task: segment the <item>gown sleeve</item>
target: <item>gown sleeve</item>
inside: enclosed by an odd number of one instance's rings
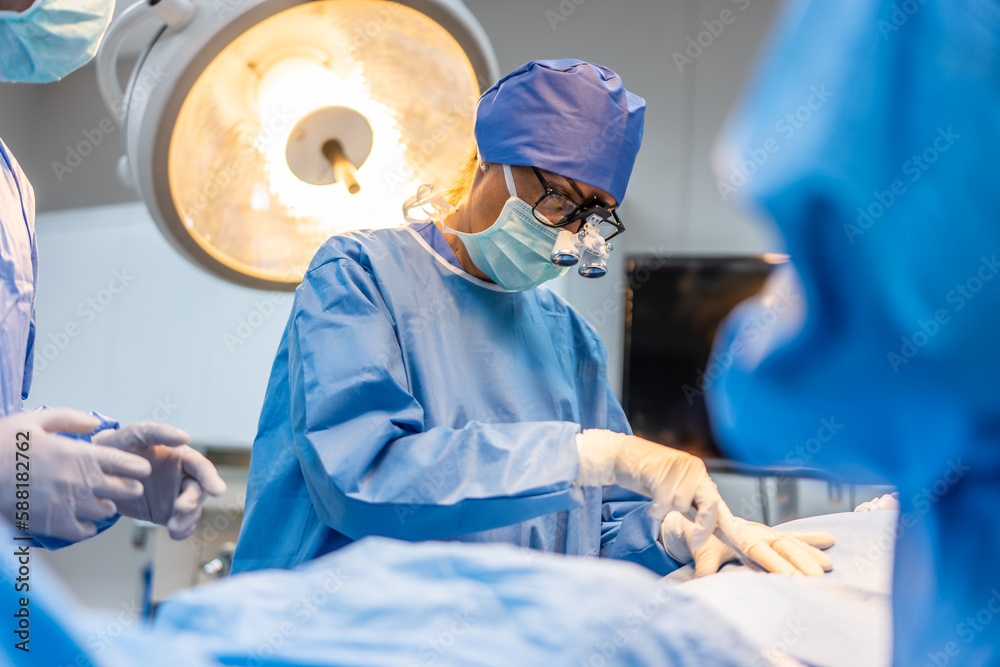
[[[35,295],[38,283],[38,250],[34,225],[35,207],[34,192],[23,171],[0,139],[0,252],[0,362],[0,416],[22,410],[32,384],[36,330]],[[30,303],[25,311],[14,306],[25,297],[16,268],[31,262],[31,288]],[[68,546],[74,542],[33,533],[32,545],[53,550]],[[98,534],[117,522],[117,515],[106,520],[94,521]],[[97,413],[91,413],[101,419],[101,425],[94,433],[105,428],[117,428],[117,423]],[[27,229],[27,243],[17,240],[25,238],[20,234]],[[89,436],[68,436],[89,441]]]
[[[518,523],[549,513],[564,511],[582,504],[583,491],[572,486],[580,466],[574,440],[580,425],[558,421],[493,424],[471,421],[462,428],[425,428],[423,409],[411,393],[393,320],[369,271],[351,258],[339,255],[311,267],[297,293],[288,334],[290,407],[294,441],[307,488],[319,519],[353,540],[372,534],[412,540],[439,539]]]
[[[606,486],[603,491],[601,538],[600,556],[635,562],[664,576],[681,565],[668,555],[658,539],[661,521],[648,515],[649,499],[618,486]],[[605,378],[608,407],[608,429],[616,432],[633,434],[620,403]]]

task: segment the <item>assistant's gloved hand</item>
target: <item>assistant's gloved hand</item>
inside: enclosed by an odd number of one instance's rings
[[[615,484],[654,499],[648,512],[655,518],[661,519],[672,510],[686,512],[694,508],[697,512],[692,542],[696,549],[705,543],[716,527],[719,508],[724,504],[701,459],[690,454],[654,443],[638,437],[597,429],[590,429],[577,436],[580,459],[580,470],[576,483],[581,486],[599,486]]]
[[[832,561],[819,549],[826,549],[834,544],[834,536],[822,532],[812,533],[780,532],[761,524],[729,516],[730,525],[728,531],[735,534],[741,547],[754,561],[768,572],[819,577],[832,569]],[[695,532],[695,524],[678,512],[670,512],[661,523],[660,541],[669,555],[680,563],[695,562],[695,578],[715,574],[724,563],[738,560],[736,553],[713,534],[701,548],[691,549],[692,536]],[[722,514],[730,514],[727,507]]]
[[[166,526],[173,539],[184,539],[192,533],[208,495],[217,496],[225,491],[226,485],[211,462],[198,452],[187,445],[190,439],[187,433],[170,425],[148,422],[131,424],[120,429],[103,431],[91,438],[94,445],[112,448],[137,455],[149,462],[153,471],[143,483],[144,492],[133,500],[117,503],[118,511],[124,515]]]
[[[886,510],[900,510],[900,505],[898,497],[898,492],[894,492],[861,504],[854,509],[854,512]]]
[[[0,418],[0,476],[0,510],[4,519],[18,527],[17,521],[25,520],[29,534],[77,541],[93,536],[97,530],[93,522],[114,517],[117,503],[129,503],[142,494],[143,487],[139,480],[150,476],[151,466],[148,461],[132,453],[96,447],[86,442],[61,436],[57,433],[89,433],[101,424],[98,418],[70,409],[48,409],[34,412],[26,412]],[[29,486],[17,489],[18,482]]]

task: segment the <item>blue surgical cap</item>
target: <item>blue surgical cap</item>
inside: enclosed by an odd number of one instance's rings
[[[623,199],[643,136],[645,100],[627,91],[616,73],[607,68],[575,59],[532,61],[507,74],[481,96],[477,110],[475,133],[481,158],[486,162],[537,167],[607,191],[620,203]]]

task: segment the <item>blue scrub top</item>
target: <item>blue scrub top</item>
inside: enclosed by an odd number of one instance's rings
[[[21,411],[28,396],[32,378],[35,331],[35,302],[38,280],[38,256],[34,226],[35,216],[35,203],[33,190],[27,178],[5,144],[0,139],[0,417]],[[72,544],[65,540],[35,534],[34,546],[56,549]],[[108,428],[118,428],[118,422],[94,412],[102,424],[91,434],[69,436],[88,441],[93,434]],[[114,524],[118,517],[94,522],[100,532]]]
[[[450,245],[447,241],[444,236],[433,222],[414,223],[410,227],[420,235],[427,245],[443,259],[453,266],[460,270],[463,270],[461,264]]]
[[[34,303],[37,290],[37,272],[38,258],[34,227],[35,205],[33,189],[17,162],[4,143],[0,139],[0,416],[19,411],[28,395],[32,378],[35,319]]]
[[[432,224],[356,232],[332,237],[316,255],[299,289],[272,371],[252,455],[245,516],[235,556],[233,572],[273,567],[288,568],[332,551],[369,534],[409,540],[445,539],[473,542],[504,542],[553,552],[629,559],[665,574],[677,567],[656,540],[660,524],[646,515],[647,502],[616,487],[582,489],[574,486],[579,464],[575,435],[583,428],[604,428],[630,434],[629,424],[606,378],[606,350],[596,333],[568,303],[545,287],[523,292],[508,291],[463,272],[439,231]]]

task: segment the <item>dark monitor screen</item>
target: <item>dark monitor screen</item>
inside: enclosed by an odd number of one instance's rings
[[[724,458],[711,433],[702,390],[702,377],[708,366],[712,343],[719,325],[737,304],[758,292],[775,264],[762,256],[749,257],[630,257],[627,262],[628,280],[626,309],[623,407],[636,435],[708,458]]]

